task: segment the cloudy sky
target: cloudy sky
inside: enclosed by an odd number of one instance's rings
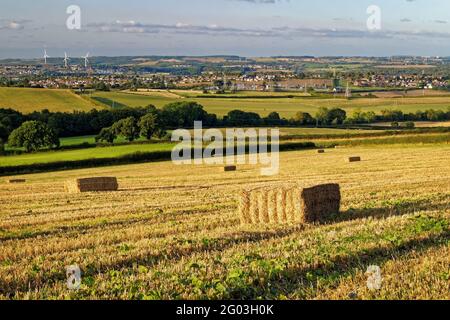
[[[66,50],[74,57],[89,52],[93,55],[198,55],[231,54],[247,56],[290,55],[365,55],[384,56],[401,54],[450,56],[450,1],[445,0],[256,0],[38,0],[1,0],[0,21],[0,58],[41,56],[44,46],[51,57],[62,56]],[[66,21],[69,16],[66,12],[69,5],[78,5],[81,9],[81,30],[69,30],[66,26]],[[368,14],[367,7],[375,5],[381,9],[381,30],[369,31],[367,27]]]

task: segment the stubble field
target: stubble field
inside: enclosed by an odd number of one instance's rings
[[[281,153],[281,175],[272,177],[261,177],[259,167],[241,166],[237,172],[225,173],[213,166],[176,166],[167,162],[29,175],[25,184],[11,185],[0,181],[0,298],[31,299],[73,298],[90,299],[258,299],[450,299],[450,248],[449,244],[450,194],[449,145],[398,145],[334,149],[321,156],[314,151]],[[244,187],[280,182],[315,183],[337,182],[341,184],[343,196],[342,213],[323,225],[257,226],[240,226],[237,213],[238,193]],[[111,193],[66,194],[63,187],[65,179],[89,176],[117,176],[121,190]],[[78,264],[84,274],[81,289],[73,292],[66,288],[66,266]],[[367,290],[365,271],[369,265],[381,266],[383,281],[381,291]],[[344,159],[352,155],[362,156],[362,163],[349,164]]]

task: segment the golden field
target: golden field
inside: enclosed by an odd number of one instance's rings
[[[0,108],[11,108],[24,113],[30,113],[47,109],[53,112],[89,111],[94,108],[101,109],[106,107],[106,106],[87,100],[70,90],[60,89],[44,89],[24,88],[2,87],[0,89]]]
[[[450,162],[450,146],[446,144],[415,145],[411,144],[329,149],[320,156],[315,150],[281,153],[281,170],[278,176],[262,177],[258,166],[239,166],[237,172],[221,172],[217,166],[176,166],[168,162],[90,169],[23,176],[29,182],[15,185],[0,182],[0,299],[29,299],[259,299],[450,299]],[[240,226],[237,211],[239,191],[244,188],[280,182],[306,184],[336,182],[341,184],[343,199],[341,214],[322,225]],[[64,183],[67,179],[91,176],[117,176],[120,186],[119,192],[103,193],[68,194],[64,192]],[[66,289],[66,266],[78,264],[83,271],[83,284],[78,292]],[[365,272],[370,265],[381,266],[383,280],[381,291],[367,290]],[[355,155],[362,156],[363,162],[350,164],[345,159]]]

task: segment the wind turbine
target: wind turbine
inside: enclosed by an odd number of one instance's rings
[[[87,56],[82,56],[82,57],[84,60],[85,68],[86,68],[88,67],[89,59],[88,60],[89,56],[89,52],[85,55]]]
[[[65,52],[65,56],[63,62],[64,60],[64,64],[65,68],[68,68],[68,63],[70,59],[69,58],[67,52]]]
[[[47,51],[48,50],[44,49],[44,64],[47,65],[47,58],[50,58],[50,56],[48,56]]]

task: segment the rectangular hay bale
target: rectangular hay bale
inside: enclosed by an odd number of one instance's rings
[[[340,186],[337,184],[326,184],[308,188],[306,188],[301,191],[301,208],[304,221],[311,222],[324,222],[331,216],[339,213],[341,200]]]
[[[26,181],[26,179],[10,179],[6,181],[11,184],[25,183]]]
[[[321,149],[320,148],[317,152],[320,154],[324,154],[325,152],[325,150]]]
[[[70,193],[97,192],[118,191],[118,185],[117,178],[113,177],[96,177],[94,178],[86,178],[71,180],[66,182],[65,187],[66,191]]]
[[[325,221],[331,216],[339,213],[341,200],[340,187],[338,184],[325,184],[307,188],[302,188],[298,186],[265,187],[242,191],[240,200],[239,211],[242,224],[267,224],[308,223],[321,222]]]
[[[361,157],[357,156],[353,156],[355,157],[349,157],[348,161],[351,163],[354,162],[359,162],[361,161]]]
[[[237,169],[237,167],[235,166],[225,166],[223,169],[224,172],[229,172],[236,171]]]

